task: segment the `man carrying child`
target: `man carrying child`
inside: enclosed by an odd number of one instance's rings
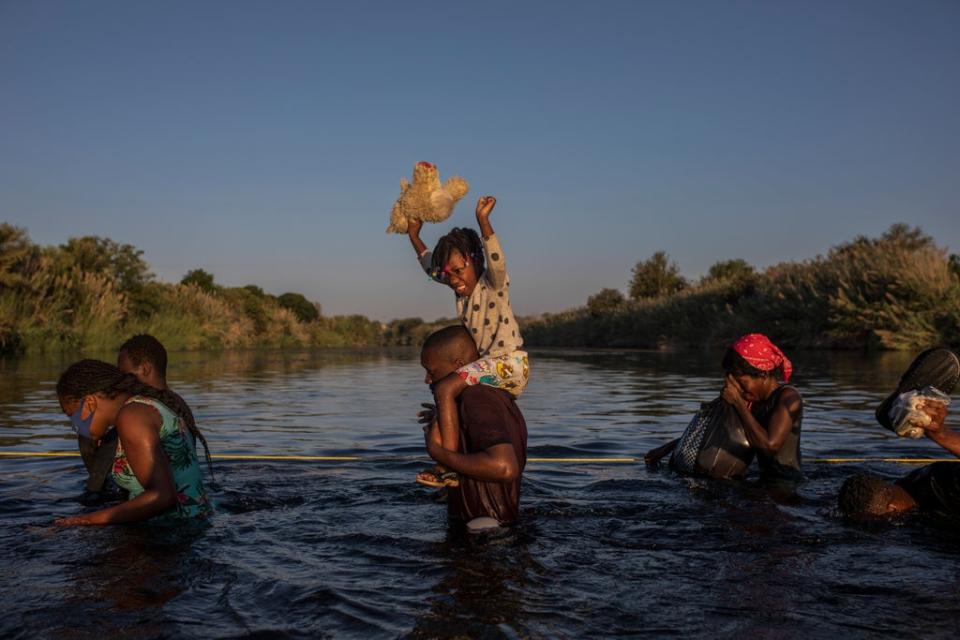
[[[443,446],[433,406],[420,413],[421,421],[428,425],[424,428],[427,452],[436,462],[458,473],[460,477],[459,485],[449,487],[448,514],[452,524],[465,523],[469,531],[476,532],[514,523],[518,520],[522,473],[526,463],[527,433],[525,421],[512,395],[505,390],[481,384],[467,387],[458,397],[459,427],[459,449],[452,451]],[[431,334],[422,346],[421,363],[426,372],[425,382],[430,385],[478,358],[477,347],[470,333],[463,326],[450,326]]]

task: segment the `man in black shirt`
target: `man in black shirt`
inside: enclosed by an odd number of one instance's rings
[[[860,474],[846,480],[841,488],[838,500],[841,511],[848,516],[859,517],[877,517],[892,516],[912,511],[938,519],[960,522],[960,462],[944,461],[927,465],[914,471],[893,483],[874,475]],[[926,436],[956,456],[960,459],[960,435],[945,426],[946,409],[943,405],[933,404],[923,409],[931,418],[931,423],[924,428]]]
[[[526,460],[527,432],[524,419],[513,398],[508,392],[478,383],[465,389],[458,398],[460,421],[460,447],[456,452],[443,449],[433,408],[421,413],[421,421],[429,423],[424,429],[427,452],[435,461],[459,474],[459,486],[449,488],[448,514],[452,522],[464,522],[471,531],[515,523],[518,518],[522,474]],[[478,358],[477,347],[471,335],[460,325],[444,328],[430,335],[424,343],[421,354],[421,364],[426,371],[425,382],[430,385]]]

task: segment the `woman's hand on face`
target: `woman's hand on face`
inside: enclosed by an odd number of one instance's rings
[[[721,397],[729,404],[735,407],[740,407],[746,405],[740,387],[730,374],[725,377],[725,382]]]

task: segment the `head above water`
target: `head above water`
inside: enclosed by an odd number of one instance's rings
[[[118,353],[118,362],[117,366],[123,373],[132,373],[143,383],[162,389],[166,387],[167,352],[160,341],[148,334],[140,334],[132,337],[121,346]]]
[[[727,349],[721,364],[725,374],[733,377],[743,392],[745,398],[751,401],[763,401],[779,387],[778,379],[788,381],[792,372],[792,365],[788,358],[763,334],[747,334],[736,341]]]
[[[452,231],[440,238],[433,252],[432,259],[432,269],[434,276],[443,280],[460,296],[470,296],[485,268],[483,246],[478,233],[470,228],[454,228]]]
[[[69,366],[59,378],[56,389],[61,408],[74,423],[90,421],[89,431],[95,439],[103,436],[110,426],[114,425],[126,399],[136,395],[152,398],[159,401],[178,414],[183,424],[203,445],[208,466],[211,460],[206,440],[193,421],[182,409],[182,401],[168,389],[161,389],[142,382],[132,373],[122,371],[114,365],[94,359],[84,359]]]
[[[439,330],[427,337],[421,349],[421,364],[426,372],[425,383],[430,385],[452,373],[461,367],[479,358],[477,346],[468,330],[461,325],[452,325]]]
[[[869,474],[858,474],[846,480],[842,486],[838,495],[838,505],[841,511],[845,516],[853,518],[871,518],[891,516],[916,508],[916,503],[906,490],[877,476]]]
[[[99,439],[115,421],[124,400],[133,395],[145,395],[163,401],[160,391],[141,382],[131,373],[125,373],[109,363],[91,359],[84,359],[69,366],[59,379],[56,389],[61,408],[67,416],[77,415],[78,421],[89,422],[89,433]]]

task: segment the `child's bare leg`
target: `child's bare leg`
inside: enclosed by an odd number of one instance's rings
[[[441,438],[441,444],[444,449],[450,451],[459,451],[459,422],[458,409],[456,400],[459,395],[468,385],[458,374],[454,373],[434,384],[433,392],[437,410],[436,417]],[[438,463],[429,471],[424,471],[419,473],[417,478],[420,483],[438,487],[440,483],[453,486],[459,485],[454,473],[452,478],[440,478],[447,473],[447,469]]]
[[[434,385],[434,395],[437,407],[437,416],[443,449],[450,451],[457,451],[459,447],[459,422],[458,407],[456,401],[461,392],[469,386],[457,373],[452,373]]]

